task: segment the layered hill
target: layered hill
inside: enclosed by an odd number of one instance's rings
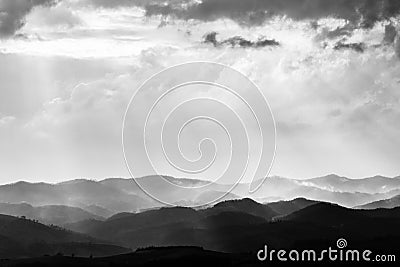
[[[0,186],[0,202],[18,204],[25,202],[33,206],[56,205],[62,205],[80,208],[100,217],[107,217],[120,212],[135,212],[161,206],[163,205],[155,201],[145,194],[132,179],[111,178],[99,181],[94,181],[81,179],[55,184],[21,182]],[[373,202],[391,198],[400,194],[400,178],[390,178],[378,176],[362,179],[351,179],[334,175],[329,175],[322,177],[302,180],[290,179],[274,176],[267,179],[257,192],[249,195],[249,184],[243,183],[238,184],[225,198],[219,201],[250,197],[260,202],[271,202],[271,200],[290,200],[296,198],[304,198],[312,200],[335,203],[342,206],[351,207],[363,205]],[[168,199],[179,205],[195,205],[212,200],[221,193],[231,189],[233,185],[212,183],[207,191],[202,190],[194,191],[193,195],[183,195],[181,190],[166,190],[158,183],[155,175],[136,179],[150,186],[154,185],[154,190],[164,199]],[[205,181],[189,179],[182,179],[170,177],[165,177],[169,182],[186,187],[195,187],[205,185]]]
[[[0,215],[0,258],[9,258],[36,257],[46,255],[64,254],[82,256],[86,256],[95,255],[99,256],[120,254],[129,252],[129,249],[114,245],[108,242],[97,239],[84,234],[80,234],[57,227],[47,226],[32,220],[5,215]]]
[[[153,246],[200,246],[208,249],[227,252],[240,252],[253,251],[267,243],[275,247],[285,247],[306,246],[308,241],[315,243],[317,247],[330,244],[340,237],[344,237],[358,244],[369,244],[375,248],[374,239],[380,246],[387,247],[394,245],[400,236],[400,209],[385,210],[385,209],[366,211],[351,209],[328,203],[316,203],[303,199],[277,203],[263,204],[247,199],[222,202],[208,209],[196,210],[188,208],[163,208],[135,214],[126,213],[114,216],[105,221],[86,221],[68,225],[68,229],[91,235],[97,238],[109,240],[123,246],[134,248]],[[281,213],[271,207],[279,207]],[[292,213],[286,214],[292,208]],[[372,233],[369,229],[375,229]]]
[[[36,220],[45,224],[50,224],[61,225],[65,224],[89,219],[104,220],[105,218],[91,213],[83,209],[75,207],[71,207],[62,205],[48,205],[35,207],[31,205],[26,203],[16,204],[4,203],[0,203],[0,214],[5,214],[19,217],[23,216],[26,218]]]
[[[400,207],[400,195],[395,196],[395,197],[378,201],[372,202],[364,205],[358,206],[355,208],[362,209],[373,209],[384,208],[388,209],[389,208],[393,208]]]

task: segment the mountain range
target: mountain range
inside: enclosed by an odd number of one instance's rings
[[[5,215],[0,215],[0,258],[13,258],[36,257],[46,255],[104,256],[121,254],[147,247],[190,246],[227,253],[253,253],[267,244],[273,248],[303,248],[311,245],[316,248],[330,247],[339,238],[345,238],[353,245],[388,253],[396,247],[400,234],[400,208],[367,210],[352,209],[329,203],[309,200],[302,198],[263,204],[248,198],[237,200],[228,200],[200,209],[180,207],[163,207],[135,213],[129,212],[118,213],[104,220],[100,220],[91,218],[77,222],[65,224],[63,228],[55,226],[47,226],[33,220]]]
[[[397,207],[400,207],[400,195],[397,195],[397,196],[387,199],[377,201],[373,202],[363,205],[355,207],[355,208],[362,209],[373,209],[384,208],[389,209]]]
[[[23,217],[31,219],[36,220],[45,224],[62,225],[66,223],[70,223],[88,219],[104,220],[105,218],[101,216],[96,215],[85,210],[77,207],[73,207],[62,205],[47,205],[35,207],[27,203],[12,204],[8,203],[0,203],[0,214],[5,214],[19,217],[23,216]]]
[[[18,204],[26,203],[36,207],[52,205],[77,207],[95,216],[87,215],[94,219],[99,219],[94,216],[108,217],[115,213],[126,212],[134,212],[162,206],[144,193],[132,179],[111,178],[99,181],[80,179],[56,184],[20,182],[0,186],[0,203]],[[223,200],[239,199],[249,197],[263,203],[267,202],[300,198],[333,203],[348,207],[360,206],[373,202],[391,198],[400,194],[400,177],[390,178],[378,176],[362,179],[351,179],[334,175],[329,175],[323,177],[308,179],[291,179],[275,176],[268,178],[258,191],[252,194],[248,194],[249,184],[243,183],[238,184]],[[176,205],[194,205],[213,198],[218,192],[230,189],[232,185],[213,183],[210,190],[189,196],[183,195],[178,191],[157,189],[164,199],[175,199]],[[187,187],[201,185],[206,182],[199,180],[165,177],[173,182]],[[138,178],[151,184],[155,180],[153,175],[148,177]]]
[[[378,242],[386,242],[385,247],[395,243],[400,234],[398,226],[400,222],[400,208],[389,210],[355,210],[329,203],[309,201],[302,199],[277,203],[265,204],[258,203],[250,199],[224,201],[206,209],[197,210],[179,207],[165,208],[137,213],[126,213],[121,216],[114,216],[104,221],[89,220],[65,225],[68,229],[89,235],[99,239],[110,240],[116,244],[134,249],[151,246],[198,246],[211,250],[236,253],[241,252],[253,251],[267,243],[275,247],[291,247],[295,245],[304,246],[309,239],[321,246],[330,240],[335,240],[342,235],[359,244],[372,244],[375,240],[382,239]],[[372,229],[377,229],[367,237],[365,233]]]
[[[248,192],[248,184],[240,184],[220,202],[197,208],[175,207],[166,207],[151,199],[143,193],[132,179],[113,178],[97,181],[81,179],[55,184],[21,182],[0,186],[0,215],[0,237],[0,258],[22,258],[39,257],[45,255],[104,256],[120,254],[147,247],[189,246],[227,253],[252,253],[267,244],[275,248],[298,248],[310,246],[319,247],[329,246],[339,238],[345,238],[355,246],[366,247],[379,251],[394,249],[400,235],[400,205],[399,201],[400,178],[388,178],[380,176],[357,180],[332,175],[323,177],[303,180],[269,177],[259,191],[249,197]],[[179,196],[181,203],[192,204],[210,197],[230,185],[214,184],[210,190],[194,196]],[[205,181],[167,177],[171,181],[186,186],[202,185]],[[144,177],[147,181],[152,182],[153,177]],[[162,192],[171,196],[176,192]]]

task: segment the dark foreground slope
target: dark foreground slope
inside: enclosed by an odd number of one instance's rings
[[[34,257],[46,255],[53,255],[60,253],[68,255],[87,256],[91,255],[98,256],[112,255],[129,252],[130,250],[86,235],[77,233],[56,227],[48,226],[42,224],[31,220],[5,215],[0,215],[0,259],[11,258]]]
[[[9,267],[46,266],[71,267],[98,267],[111,266],[115,267],[120,266],[137,266],[141,267],[148,266],[172,266],[176,267],[185,266],[201,267],[210,266],[304,266],[377,266],[376,262],[334,262],[327,260],[314,262],[306,261],[301,263],[289,261],[284,262],[276,260],[271,262],[267,261],[259,261],[255,253],[225,253],[206,250],[198,247],[165,247],[161,248],[149,248],[132,253],[108,257],[96,258],[84,258],[60,256],[44,257],[29,259],[0,261],[0,266]],[[378,266],[396,266],[396,262],[381,262]]]
[[[70,225],[70,229],[134,249],[151,246],[197,246],[216,251],[235,253],[256,251],[266,244],[274,248],[301,248],[309,246],[317,248],[331,246],[340,238],[345,238],[351,244],[372,249],[387,250],[397,249],[400,238],[400,208],[392,209],[368,210],[354,210],[327,203],[318,203],[307,206],[288,215],[280,214],[265,205],[245,199],[231,201],[203,210],[195,210],[187,208],[164,208],[136,214],[123,214],[119,216],[115,216],[103,222],[99,221],[87,221]],[[285,213],[287,208],[280,209]],[[288,205],[293,206],[289,201]]]
[[[125,253],[124,248],[139,249],[145,247],[157,247],[180,246],[201,247],[207,250],[235,254],[256,252],[266,245],[272,249],[314,249],[321,250],[336,246],[336,242],[340,237],[347,240],[349,248],[360,249],[368,249],[376,253],[398,254],[398,242],[400,238],[400,209],[355,210],[327,203],[316,203],[297,210],[288,215],[281,214],[265,205],[247,199],[224,202],[208,209],[198,210],[180,207],[164,208],[138,213],[124,213],[115,215],[104,221],[89,220],[70,225],[70,229],[81,233],[69,232],[61,229],[48,227],[31,221],[5,216],[0,229],[0,258],[27,257],[42,256],[46,254],[55,255],[58,251],[68,255],[104,256]],[[288,209],[281,206],[281,212],[286,213]],[[294,203],[287,202],[291,209]],[[103,244],[108,244],[106,249]],[[281,202],[279,206],[286,204]]]
[[[137,251],[133,253],[109,257],[97,258],[85,258],[58,256],[36,258],[32,259],[0,261],[0,266],[8,267],[23,266],[41,266],[78,267],[89,266],[93,267],[108,266],[172,266],[176,267],[183,266],[253,266],[257,265],[257,261],[255,255],[249,254],[231,254],[204,250],[197,247],[166,247],[162,248],[153,248]]]

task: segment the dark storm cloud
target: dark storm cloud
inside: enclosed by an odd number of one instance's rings
[[[33,8],[37,6],[50,5],[54,4],[59,0],[0,0],[0,37],[6,37],[13,36],[17,30],[18,30],[23,26],[25,21],[25,17]]]
[[[335,51],[336,50],[350,49],[360,53],[364,52],[365,48],[365,44],[363,43],[348,43],[338,42],[334,47]]]
[[[213,44],[215,47],[223,45],[229,45],[232,47],[247,47],[258,48],[270,46],[278,46],[281,44],[280,43],[273,39],[268,39],[264,37],[260,38],[256,41],[254,41],[248,40],[240,36],[236,36],[220,41],[218,41],[216,37],[218,33],[214,32],[210,32],[205,35],[204,38],[203,42],[206,43]]]
[[[400,59],[400,36],[398,35],[394,44],[394,48],[395,52],[399,59]]]
[[[353,23],[359,23],[361,27],[368,28],[373,26],[377,21],[392,17],[400,13],[400,0],[244,0],[203,0],[203,1],[186,5],[189,1],[174,1],[170,3],[163,1],[149,1],[149,4],[144,5],[147,16],[158,15],[168,15],[183,19],[195,19],[205,21],[210,21],[222,18],[229,18],[242,24],[253,25],[261,24],[267,19],[276,15],[283,15],[296,20],[324,18],[330,16],[345,19]],[[139,2],[137,0],[131,2]]]
[[[340,27],[335,28],[337,29],[331,30],[328,28],[323,28],[322,30],[316,37],[317,40],[333,39],[347,37],[351,36],[355,28],[354,26],[350,24],[346,24],[345,26],[341,27]]]
[[[82,0],[77,3],[79,5],[99,7],[108,8],[131,7],[135,6],[138,7],[144,7],[148,5],[164,5],[166,2],[168,6],[173,6],[178,5],[182,7],[183,4],[192,2],[189,0],[135,0]]]
[[[395,27],[391,24],[385,26],[384,43],[389,44],[395,43],[394,42],[397,35],[397,31]]]
[[[209,43],[215,45],[213,46],[217,46],[219,43],[216,38],[216,37],[218,33],[216,32],[211,32],[206,34],[205,34],[203,38],[204,38],[203,42],[205,43]]]

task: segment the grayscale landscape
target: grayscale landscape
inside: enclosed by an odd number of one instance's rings
[[[314,266],[361,265],[398,265],[400,228],[400,0],[0,0],[0,267],[49,266],[81,267],[128,266],[286,266],[310,264]],[[348,253],[355,257],[356,252],[363,256],[358,260],[347,260]]]

